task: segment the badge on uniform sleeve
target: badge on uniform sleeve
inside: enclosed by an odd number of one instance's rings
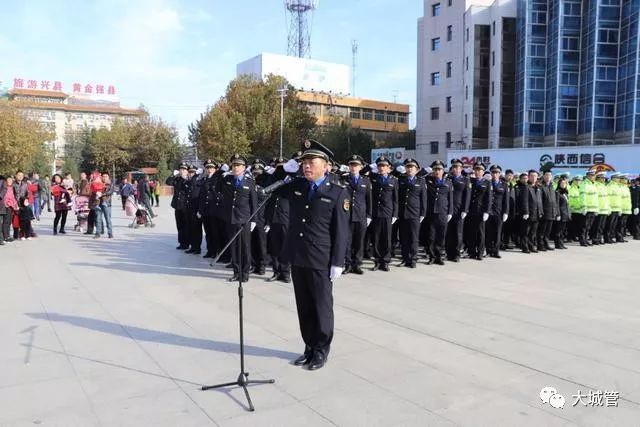
[[[344,199],[343,203],[343,207],[344,211],[348,212],[350,208],[350,200],[348,199]]]
[[[472,188],[472,184],[473,183],[469,182],[468,187],[470,190]]]

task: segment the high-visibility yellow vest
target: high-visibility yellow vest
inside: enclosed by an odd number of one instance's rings
[[[619,184],[620,187],[619,191],[621,195],[621,213],[629,215],[632,213],[632,205],[631,194],[630,189],[627,184]]]
[[[598,215],[608,215],[611,213],[611,209],[609,201],[608,193],[609,193],[607,185],[597,181],[598,195],[599,210]]]
[[[612,181],[606,186],[608,187],[609,201],[612,212],[621,212],[621,204],[622,200],[620,190],[619,192],[619,187],[618,183]]]
[[[580,187],[582,201],[584,210],[585,208],[587,212],[592,212],[597,214],[599,210],[598,197],[598,190],[595,183],[588,179],[584,179]]]
[[[580,213],[583,207],[583,204],[580,189],[580,185],[578,185],[576,181],[570,185],[568,189],[569,199],[569,205],[571,213]]]

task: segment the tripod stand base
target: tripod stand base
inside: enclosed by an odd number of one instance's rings
[[[254,411],[255,409],[253,405],[248,391],[247,386],[253,384],[271,384],[275,383],[275,379],[263,380],[248,380],[249,373],[241,372],[237,380],[233,382],[224,383],[220,384],[204,386],[201,387],[201,390],[206,391],[206,390],[229,387],[235,386],[243,388],[248,404],[248,411]]]

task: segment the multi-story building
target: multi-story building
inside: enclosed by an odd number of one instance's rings
[[[572,146],[632,145],[640,143],[640,86],[638,80],[640,72],[640,2],[629,0],[521,0],[469,1],[455,0],[425,1],[425,17],[419,18],[417,146],[423,158],[444,157],[442,149],[473,150],[513,148],[554,148]],[[433,73],[448,71],[453,63],[451,82],[440,80]],[[455,97],[463,98],[460,115],[456,109]],[[458,32],[463,36],[462,45],[454,44]],[[442,36],[452,45],[442,49]],[[450,28],[454,28],[453,40],[449,41]],[[455,64],[462,68],[458,74]],[[442,116],[442,104],[446,109]]]

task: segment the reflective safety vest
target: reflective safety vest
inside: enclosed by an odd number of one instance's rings
[[[592,212],[597,214],[599,210],[598,197],[598,190],[596,184],[588,179],[584,179],[580,187],[582,201],[583,205],[583,209],[586,209],[586,212]]]
[[[621,195],[621,213],[629,215],[632,214],[632,204],[630,188],[625,184],[619,184],[620,188],[619,190]]]
[[[583,209],[583,204],[581,195],[580,190],[580,186],[574,182],[568,187],[569,201],[569,205],[571,213],[581,213],[582,207]]]
[[[621,193],[619,189],[620,186],[615,182],[612,181],[607,185],[608,189],[610,207],[612,212],[621,212],[621,206],[622,200]]]
[[[599,197],[598,198],[599,208],[598,215],[608,215],[611,213],[611,209],[609,201],[609,197],[608,195],[609,191],[607,185],[603,183],[597,182],[598,193]]]

